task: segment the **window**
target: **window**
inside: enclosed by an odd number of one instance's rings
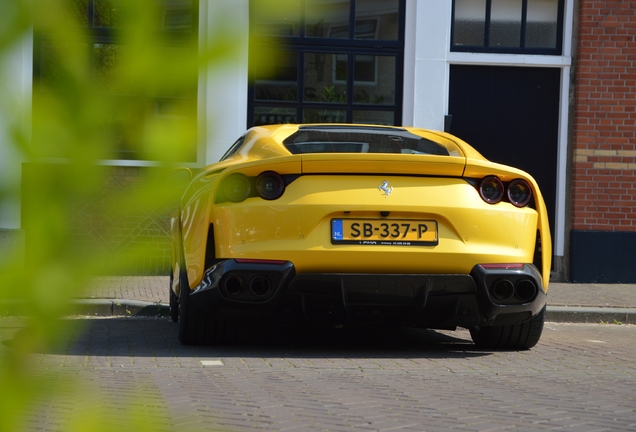
[[[188,83],[174,89],[158,88],[144,90],[120,86],[116,79],[121,58],[127,54],[127,46],[121,43],[121,30],[134,23],[127,22],[120,11],[118,2],[114,0],[67,0],[70,24],[82,28],[84,38],[63,43],[51,41],[40,35],[38,28],[34,29],[34,88],[33,101],[34,119],[38,119],[37,112],[45,109],[41,102],[48,93],[69,91],[65,83],[65,75],[59,59],[67,58],[74,51],[78,58],[83,58],[96,94],[113,106],[112,115],[107,121],[118,148],[117,153],[111,156],[120,159],[149,159],[140,146],[142,125],[150,119],[160,119],[183,120],[196,122],[197,101],[196,96],[197,74],[196,66],[197,14],[197,0],[156,0],[155,22],[152,27],[156,33],[152,37],[161,51],[164,63],[155,65],[163,71],[170,70],[169,64],[187,59],[194,67],[187,77],[180,75],[174,78]],[[192,139],[192,148],[188,150],[187,161],[196,161],[196,139]],[[38,122],[34,120],[34,140],[47,140],[38,129]],[[51,157],[64,157],[63,150],[51,149]],[[66,22],[59,25],[70,25]]]
[[[376,126],[365,126],[353,128],[348,126],[301,126],[298,131],[285,139],[284,144],[289,151],[293,154],[322,153],[376,153],[419,154],[449,156],[451,155],[447,147],[431,140],[413,134],[404,129],[384,128]],[[458,148],[451,144],[447,145],[452,148],[453,155],[458,154]]]
[[[317,0],[287,0],[277,14],[268,13],[268,0],[251,0],[250,5],[251,34],[249,71],[250,79],[248,126],[279,123],[368,123],[388,125],[401,124],[402,73],[404,40],[404,0],[339,0],[335,1]]]
[[[453,24],[451,46],[451,51],[510,53],[560,55],[562,50],[563,12],[564,0],[453,0]]]

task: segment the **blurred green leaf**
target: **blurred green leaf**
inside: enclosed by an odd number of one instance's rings
[[[70,300],[80,296],[91,276],[107,273],[112,251],[77,241],[73,219],[74,205],[91,200],[98,200],[103,218],[135,211],[140,205],[157,212],[173,207],[182,189],[167,186],[166,179],[171,179],[170,168],[195,158],[198,144],[197,104],[199,77],[245,55],[246,34],[218,19],[218,25],[199,36],[198,15],[190,9],[197,2],[171,0],[173,8],[167,9],[165,0],[1,0],[0,5],[0,66],[33,32],[35,48],[32,112],[20,114],[10,97],[0,100],[0,115],[9,122],[11,147],[27,162],[23,184],[9,179],[0,185],[0,203],[22,198],[22,224],[27,233],[28,253],[23,266],[18,258],[0,264],[0,300],[11,300],[27,306],[17,325],[22,328],[8,344],[0,347],[0,432],[23,431],[29,411],[60,397],[69,398],[68,403],[84,409],[72,410],[70,417],[60,420],[59,431],[111,431],[108,418],[117,414],[129,430],[153,430],[153,411],[144,406],[145,393],[143,388],[114,407],[110,396],[67,374],[58,377],[43,374],[31,365],[32,354],[46,352],[67,339],[68,326],[60,318],[68,314]],[[139,182],[110,197],[102,197],[105,168],[102,161],[119,158],[123,154],[152,161],[157,167],[145,170]],[[118,252],[121,262],[143,258],[143,247]],[[112,36],[108,41],[93,39],[90,29]]]

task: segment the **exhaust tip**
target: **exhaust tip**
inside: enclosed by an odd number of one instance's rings
[[[498,281],[492,286],[491,291],[495,299],[502,301],[510,299],[514,295],[515,291],[513,283],[511,281],[504,279]]]
[[[231,275],[225,279],[223,283],[223,287],[225,291],[228,295],[235,296],[240,295],[244,288],[244,280],[240,277],[236,275]]]
[[[518,282],[516,286],[516,295],[518,299],[524,302],[531,301],[536,296],[537,292],[537,287],[535,283],[527,279],[525,279]]]
[[[262,276],[254,276],[250,281],[249,286],[249,290],[251,294],[257,297],[262,297],[267,296],[270,292],[272,288],[272,284],[268,277]]]

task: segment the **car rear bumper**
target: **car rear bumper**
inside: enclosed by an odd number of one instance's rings
[[[374,274],[312,273],[296,274],[293,264],[287,261],[273,262],[242,262],[227,259],[207,270],[202,281],[191,293],[193,303],[221,320],[236,321],[262,321],[275,323],[300,321],[324,325],[367,324],[399,324],[426,328],[453,329],[458,326],[465,327],[511,324],[527,321],[541,311],[546,304],[547,298],[539,271],[531,264],[512,266],[476,265],[468,275],[456,274]]]

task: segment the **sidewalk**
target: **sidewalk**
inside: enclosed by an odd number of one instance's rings
[[[551,322],[628,323],[636,323],[636,284],[585,284],[551,283],[549,287],[546,320]],[[169,278],[165,276],[125,276],[121,277],[97,277],[85,293],[83,299],[77,301],[78,315],[107,316],[166,316],[168,312],[168,290]]]

